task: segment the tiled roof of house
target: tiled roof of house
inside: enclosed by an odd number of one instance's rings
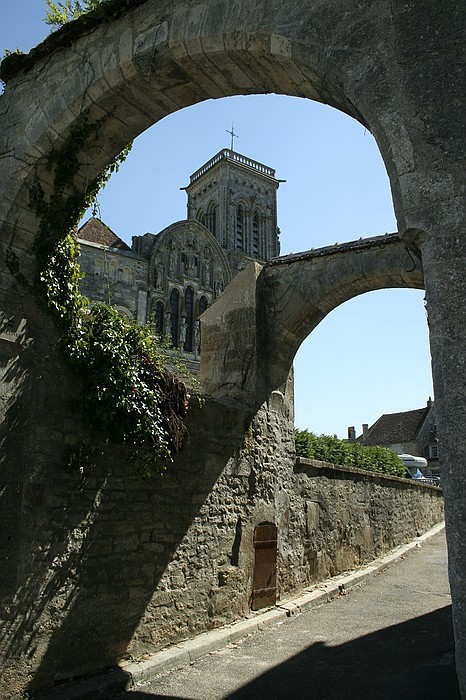
[[[78,231],[78,238],[83,240],[113,248],[128,251],[132,249],[121,239],[105,224],[101,220],[96,217],[91,217]]]
[[[359,439],[366,445],[382,445],[406,442],[416,439],[418,433],[431,407],[427,406],[423,408],[410,411],[391,414],[383,414],[369,429],[365,440]]]

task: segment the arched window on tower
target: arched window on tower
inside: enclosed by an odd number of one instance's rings
[[[206,224],[206,216],[205,212],[201,209],[200,208],[197,212],[196,217],[197,221],[198,221],[203,225],[205,226]]]
[[[206,226],[211,233],[217,238],[217,208],[215,204],[211,203],[208,208],[206,219]]]
[[[192,287],[188,286],[185,291],[185,313],[186,333],[183,348],[185,352],[192,352],[193,348],[194,313],[194,292]]]
[[[259,242],[259,233],[260,219],[257,211],[253,213],[252,226],[252,255],[258,258],[260,249]]]
[[[174,347],[178,347],[179,337],[179,317],[180,299],[180,295],[178,289],[173,288],[170,295],[170,320],[171,330],[172,344]]]
[[[245,219],[243,206],[241,204],[237,206],[236,215],[236,250],[244,251],[244,227]]]
[[[158,335],[163,335],[164,329],[164,306],[163,302],[159,300],[156,304],[155,311],[155,330]]]

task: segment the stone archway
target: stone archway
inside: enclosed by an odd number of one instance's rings
[[[423,288],[423,274],[420,262],[410,255],[397,233],[278,258],[263,266],[253,263],[232,282],[215,305],[206,311],[201,320],[202,330],[202,348],[201,379],[206,392],[216,397],[233,399],[255,411],[276,389],[280,390],[286,383],[296,352],[303,341],[330,311],[351,298],[369,291],[386,288]]]
[[[354,117],[370,129],[376,138],[389,175],[401,239],[421,258],[427,298],[437,411],[445,473],[445,489],[458,670],[464,687],[466,649],[464,607],[466,585],[463,546],[465,477],[461,470],[465,449],[464,422],[464,241],[460,232],[462,217],[462,146],[458,97],[462,94],[455,31],[461,20],[461,8],[455,1],[418,3],[375,1],[367,5],[352,0],[310,3],[299,0],[263,2],[241,0],[226,7],[217,0],[154,3],[142,0],[119,4],[114,20],[97,24],[84,20],[50,38],[28,56],[10,62],[5,93],[0,99],[1,162],[0,237],[2,268],[0,283],[4,312],[26,320],[31,350],[19,356],[16,377],[7,379],[9,401],[21,392],[21,383],[27,375],[33,392],[18,407],[25,420],[37,421],[35,406],[42,406],[41,383],[42,357],[54,358],[54,332],[32,295],[13,279],[3,263],[8,254],[15,253],[19,272],[28,280],[36,267],[32,248],[38,222],[29,205],[29,188],[37,176],[47,197],[52,194],[51,174],[47,167],[51,151],[62,143],[85,111],[90,125],[100,124],[99,133],[81,139],[77,153],[82,164],[74,182],[80,193],[131,139],[168,114],[196,102],[225,95],[276,92],[326,102]],[[27,449],[17,417],[10,423],[3,444],[6,453],[14,454],[17,443]],[[36,425],[36,437],[45,448],[47,440]],[[263,279],[271,283],[275,273],[265,272]]]

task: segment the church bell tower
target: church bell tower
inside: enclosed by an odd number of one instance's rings
[[[224,149],[212,158],[191,176],[189,185],[185,187],[188,197],[188,220],[196,220],[203,224],[214,236],[219,244],[225,251],[233,272],[243,268],[251,260],[267,261],[279,254],[279,230],[277,226],[277,191],[281,181],[275,178],[275,170],[229,149]]]

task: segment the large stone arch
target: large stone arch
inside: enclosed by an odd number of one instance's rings
[[[17,367],[18,387],[26,376],[33,390],[28,402],[17,404],[21,415],[32,416],[34,404],[41,405],[40,380],[44,366],[40,358],[57,358],[50,349],[55,333],[31,293],[13,280],[4,263],[7,254],[16,254],[20,272],[28,279],[36,268],[32,245],[39,224],[29,205],[29,188],[37,175],[47,197],[52,194],[51,173],[47,166],[51,151],[61,145],[85,109],[92,125],[102,120],[97,138],[82,139],[77,149],[82,165],[74,183],[81,192],[126,143],[169,113],[202,100],[228,95],[273,92],[304,97],[328,103],[357,119],[374,133],[389,175],[400,236],[422,260],[428,308],[438,422],[445,473],[444,481],[458,667],[464,691],[465,665],[465,607],[464,516],[466,483],[463,469],[465,447],[464,418],[464,239],[462,235],[462,116],[459,109],[461,64],[456,32],[461,23],[461,5],[454,0],[422,2],[335,0],[328,2],[238,0],[227,5],[219,0],[185,0],[180,2],[137,0],[118,3],[115,20],[95,23],[86,19],[59,33],[5,72],[7,87],[0,101],[0,185],[0,232],[2,305],[6,314],[26,318],[31,350],[20,355]],[[16,443],[28,448],[16,416],[8,425],[3,447],[13,455]],[[263,277],[266,291],[277,273],[266,271]],[[8,378],[8,401],[14,395],[12,378]],[[256,294],[255,274],[246,295]]]
[[[413,109],[398,67],[406,52],[402,42],[416,26],[416,10],[394,12],[393,6],[381,0],[368,7],[346,0],[345,4],[269,3],[266,8],[252,0],[244,0],[225,9],[217,2],[158,3],[156,9],[149,2],[136,2],[134,9],[122,10],[122,16],[102,27],[78,21],[72,34],[60,31],[22,61],[9,79],[2,102],[7,112],[4,153],[10,180],[2,201],[2,220],[16,223],[2,230],[2,241],[14,235],[18,245],[29,243],[35,231],[34,220],[27,216],[28,180],[33,168],[37,167],[46,190],[51,178],[42,167],[51,149],[58,146],[85,109],[91,123],[106,117],[96,144],[91,137],[81,150],[83,165],[75,184],[84,191],[89,180],[96,176],[128,142],[167,114],[202,100],[228,95],[272,92],[300,96],[330,104],[358,120],[373,132],[388,170],[399,220],[407,227],[406,198],[400,183],[405,177],[421,178],[422,162],[417,158],[415,176],[412,171],[416,147],[423,145],[416,130],[409,127]],[[20,119],[23,137],[20,144],[15,137],[15,126]],[[441,170],[434,175],[436,184],[442,180]],[[409,209],[419,212],[414,200]],[[70,77],[63,83],[63,71]]]

